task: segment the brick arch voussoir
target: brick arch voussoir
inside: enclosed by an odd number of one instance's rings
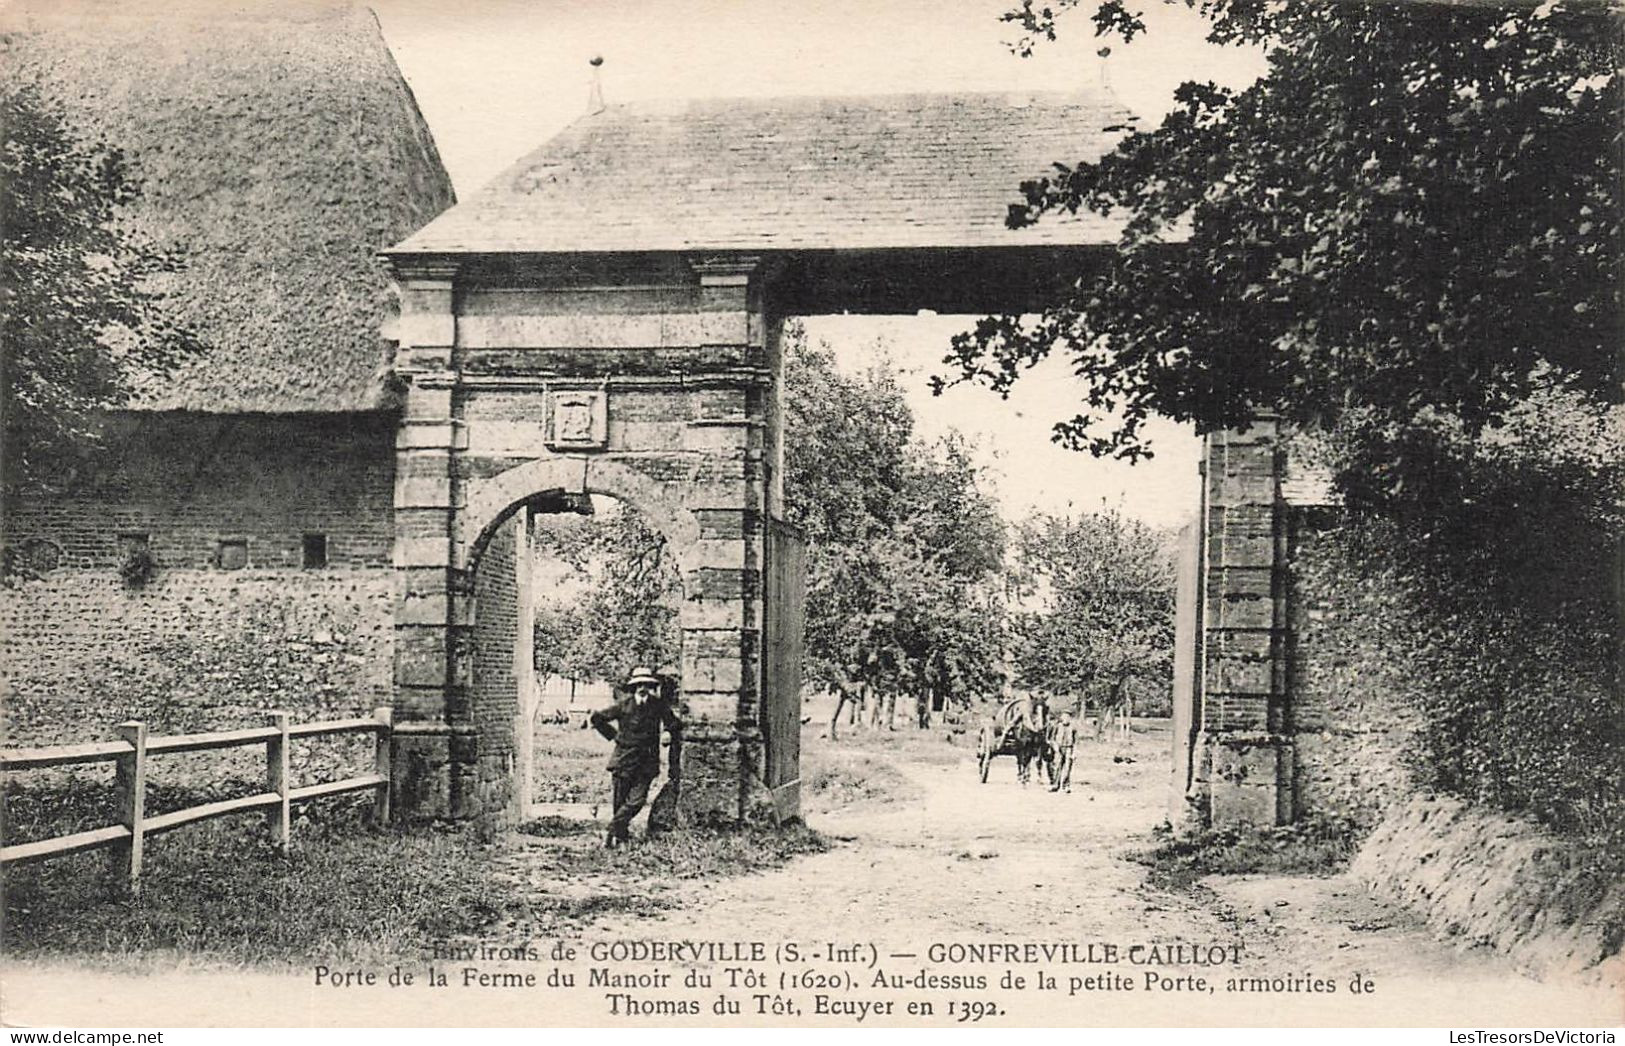
[[[681,492],[609,458],[561,457],[533,460],[487,479],[472,492],[464,509],[466,539],[458,543],[458,566],[471,574],[490,539],[500,525],[522,506],[556,494],[598,494],[613,497],[632,506],[666,541],[685,586],[699,539],[699,525],[691,512],[681,504]]]

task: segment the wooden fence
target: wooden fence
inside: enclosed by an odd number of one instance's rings
[[[0,868],[103,847],[113,850],[114,883],[132,894],[139,894],[144,839],[196,821],[253,810],[265,810],[273,843],[286,852],[291,840],[291,804],[327,796],[364,791],[375,792],[374,818],[381,822],[389,818],[392,720],[389,708],[378,708],[372,717],[290,725],[287,712],[271,712],[268,726],[195,734],[150,737],[143,722],[127,722],[117,726],[118,741],[0,751],[0,770],[15,771],[114,761],[118,824],[34,842],[0,846]],[[266,746],[266,791],[153,816],[144,813],[148,758],[157,755],[222,749],[261,744]],[[360,732],[375,734],[375,772],[300,788],[290,787],[289,760],[292,740]]]

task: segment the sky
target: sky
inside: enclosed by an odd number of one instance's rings
[[[1252,51],[1206,45],[1201,20],[1183,6],[1145,1],[1148,32],[1127,46],[1116,40],[1104,59],[1085,16],[1074,13],[1059,39],[1025,60],[1010,52],[1015,29],[998,21],[1005,0],[816,0],[794,4],[759,0],[478,0],[371,0],[387,40],[424,114],[459,196],[471,193],[586,111],[592,57],[601,55],[604,99],[611,102],[672,98],[1002,90],[1014,91],[1108,89],[1150,124],[1161,118],[1179,81],[1195,78],[1241,87],[1262,72],[1262,60]],[[1152,426],[1156,458],[1132,467],[1061,449],[1050,441],[1051,425],[1076,413],[1081,393],[1062,360],[1050,360],[1023,378],[1007,402],[978,388],[960,387],[934,398],[928,389],[952,335],[969,328],[975,317],[833,317],[809,318],[808,334],[834,346],[841,367],[859,371],[877,359],[877,338],[899,369],[921,436],[930,439],[954,426],[972,439],[1008,519],[1039,511],[1065,513],[1113,505],[1156,526],[1175,526],[1196,512],[1198,443],[1192,432],[1168,422]]]

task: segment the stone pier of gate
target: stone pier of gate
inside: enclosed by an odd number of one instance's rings
[[[692,818],[738,817],[761,780],[765,525],[781,511],[777,333],[761,307],[760,258],[693,256],[607,266],[581,259],[513,265],[395,262],[401,307],[395,372],[406,382],[396,469],[396,705],[398,790],[404,807],[419,816],[504,816],[528,798],[511,794],[520,710],[502,659],[513,649],[528,649],[525,571],[528,513],[578,506],[585,495],[609,495],[631,505],[663,538],[681,577],[682,696],[688,721],[683,758],[685,807]]]
[[[1206,439],[1202,464],[1201,566],[1189,614],[1202,625],[1193,694],[1199,703],[1191,724],[1189,760],[1190,778],[1184,800],[1198,806],[1195,812],[1211,823],[1285,824],[1293,815],[1291,779],[1293,748],[1288,715],[1285,553],[1276,422],[1262,419],[1246,430],[1213,433]]]

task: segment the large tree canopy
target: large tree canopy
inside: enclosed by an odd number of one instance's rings
[[[1126,137],[1114,152],[1025,185],[1009,216],[1016,227],[1080,208],[1126,218],[1119,251],[1036,318],[990,317],[954,344],[956,376],[1006,390],[1026,366],[1054,350],[1065,354],[1088,387],[1083,411],[1058,427],[1057,438],[1095,453],[1133,459],[1146,452],[1141,423],[1153,412],[1192,422],[1204,433],[1274,411],[1333,467],[1349,508],[1320,549],[1298,547],[1292,570],[1338,594],[1341,616],[1321,634],[1338,636],[1350,678],[1419,710],[1414,764],[1421,783],[1536,816],[1619,854],[1625,802],[1625,718],[1619,700],[1620,617],[1608,580],[1625,520],[1625,415],[1620,380],[1625,33],[1619,4],[1595,0],[1354,2],[1327,0],[1188,0],[1210,21],[1210,41],[1265,47],[1268,73],[1242,91],[1186,82],[1161,126]],[[1049,0],[1008,13],[1036,41],[1053,35],[1068,9],[1089,4],[1097,33],[1133,40],[1145,27],[1123,0]]]
[[[119,151],[104,144],[84,141],[68,129],[60,113],[31,86],[0,85],[0,231],[0,340],[5,348],[0,410],[4,428],[4,483],[8,488],[63,479],[76,458],[95,443],[97,411],[121,405],[146,381],[157,380],[185,355],[198,350],[194,338],[168,321],[150,278],[178,264],[120,224],[123,209],[137,192]]]
[[[1039,513],[1016,525],[1010,583],[1018,605],[1010,614],[1018,684],[1061,697],[1066,704],[1114,704],[1132,678],[1150,681],[1165,693],[1173,644],[1174,569],[1168,537],[1113,509],[1070,517]]]
[[[868,686],[886,695],[941,696],[962,702],[999,689],[1002,648],[998,593],[1004,541],[1003,524],[963,443],[954,437],[930,444],[915,438],[911,413],[893,376],[882,367],[856,376],[838,372],[829,348],[810,346],[799,326],[786,335],[786,516],[806,534],[808,553],[806,642],[808,679],[837,687]]]
[[[1130,135],[1100,162],[1058,165],[1054,176],[1025,184],[1008,220],[1016,227],[1078,209],[1126,215],[1126,231],[1114,260],[1036,318],[990,317],[956,341],[950,360],[958,375],[1003,390],[1029,365],[1052,351],[1064,352],[1089,389],[1084,410],[1057,426],[1058,439],[1101,455],[1135,458],[1146,452],[1141,423],[1152,413],[1195,422],[1200,432],[1242,423],[1261,410],[1278,411],[1290,422],[1349,431],[1359,447],[1342,465],[1345,488],[1378,501],[1403,491],[1405,430],[1421,417],[1476,436],[1539,385],[1561,385],[1595,402],[1617,402],[1620,317],[1622,36],[1616,8],[1592,1],[1530,4],[1201,0],[1214,42],[1267,47],[1268,74],[1244,91],[1186,82],[1170,115],[1154,130]],[[1008,13],[1034,37],[1054,36],[1057,18],[1086,0],[1053,0]],[[1094,5],[1096,32],[1132,40],[1144,25],[1117,0]]]

